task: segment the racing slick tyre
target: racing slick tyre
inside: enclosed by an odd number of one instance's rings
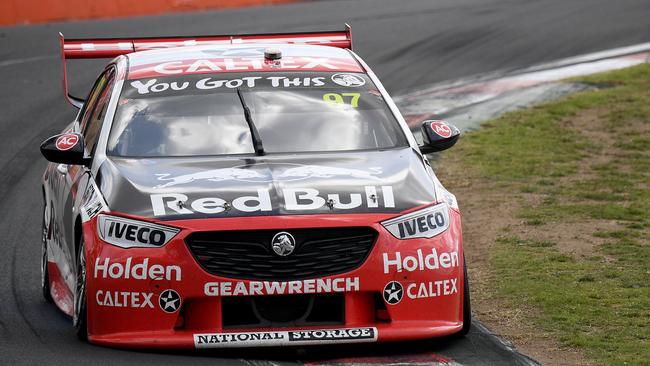
[[[463,326],[456,336],[462,337],[468,334],[470,330],[471,326],[471,308],[470,293],[469,282],[467,272],[467,267],[465,259],[463,259],[464,263],[464,280],[463,309]]]
[[[44,203],[42,223],[42,240],[41,247],[42,251],[41,260],[41,282],[42,294],[45,301],[51,304],[53,301],[50,290],[49,279],[48,264],[47,243],[47,239],[48,229],[46,223],[46,213],[47,207]]]
[[[80,238],[79,252],[78,256],[74,298],[74,306],[73,323],[77,336],[81,340],[87,340],[87,309],[86,286],[86,271],[85,248],[83,238]]]

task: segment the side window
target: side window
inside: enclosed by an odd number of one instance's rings
[[[102,122],[106,113],[111,96],[113,81],[113,71],[111,70],[103,75],[98,81],[96,87],[91,94],[89,100],[88,108],[82,120],[82,132],[86,145],[86,150],[93,155],[102,126]]]
[[[87,98],[82,110],[80,122],[81,130],[85,130],[88,121],[92,113],[97,101],[98,96],[105,85],[107,81],[109,72],[104,72],[96,81]]]

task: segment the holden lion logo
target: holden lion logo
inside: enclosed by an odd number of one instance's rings
[[[271,241],[271,245],[273,250],[277,255],[282,256],[288,256],[294,251],[295,247],[295,241],[294,237],[290,234],[286,232],[280,232],[275,234]]]
[[[387,283],[383,291],[383,297],[386,302],[390,305],[394,305],[398,303],[402,300],[403,294],[403,286],[399,282],[395,281],[390,281],[392,282]]]
[[[333,82],[339,85],[347,87],[357,87],[365,85],[365,80],[361,77],[357,75],[353,74],[343,73],[336,73],[331,78]]]
[[[181,303],[181,299],[179,294],[175,291],[171,289],[167,289],[160,294],[159,299],[159,305],[162,310],[167,313],[173,313],[177,311],[180,307]]]

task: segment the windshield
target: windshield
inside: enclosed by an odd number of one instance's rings
[[[147,157],[252,154],[256,153],[251,132],[256,127],[265,153],[321,152],[388,149],[407,145],[404,134],[376,87],[366,75],[358,73],[278,73],[194,75],[134,80],[126,82],[124,86],[107,146],[107,154],[115,156]],[[251,126],[247,123],[244,106],[249,107]]]

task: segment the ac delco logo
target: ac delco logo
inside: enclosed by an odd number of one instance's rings
[[[75,134],[64,134],[57,138],[56,142],[55,144],[57,149],[61,151],[65,151],[70,149],[74,147],[78,142],[79,140],[79,136]]]
[[[434,133],[438,135],[443,138],[448,138],[452,135],[452,131],[450,127],[445,123],[440,121],[436,121],[431,123],[431,127]]]

